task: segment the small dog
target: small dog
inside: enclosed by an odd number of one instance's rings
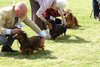
[[[71,10],[68,10],[64,13],[66,13],[65,20],[66,18],[66,23],[68,28],[74,28],[76,26],[80,26],[78,23],[78,21],[76,17],[71,13]]]
[[[31,55],[35,50],[39,51],[37,50],[44,50],[44,41],[42,37],[38,36],[33,36],[28,38],[26,33],[23,31],[19,31],[14,37],[17,39],[20,44],[21,55],[22,54],[26,54]]]
[[[50,20],[49,19],[48,28],[50,29],[49,32],[51,36],[51,39],[55,39],[59,36],[63,34],[65,35],[67,28],[67,26],[63,24],[56,24],[54,21]]]

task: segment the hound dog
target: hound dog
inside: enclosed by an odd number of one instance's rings
[[[42,37],[40,36],[36,36],[28,37],[26,33],[24,31],[20,31],[15,35],[13,36],[17,39],[20,44],[21,55],[22,54],[26,54],[31,55],[35,50],[39,51],[37,50],[44,50],[44,41]]]
[[[78,24],[78,21],[76,17],[75,17],[71,11],[72,10],[68,10],[64,13],[66,13],[65,17],[67,26],[69,28],[73,28],[77,26],[77,27],[81,26]]]

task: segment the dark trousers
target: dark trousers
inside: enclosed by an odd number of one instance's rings
[[[5,36],[0,34],[0,44],[7,46],[12,46],[12,44],[14,41],[15,40],[12,35],[9,35]]]
[[[42,30],[48,29],[46,27],[46,25],[42,20],[37,17],[36,13],[40,6],[39,6],[38,2],[37,2],[34,0],[30,0],[31,11],[32,19],[40,28]]]
[[[93,2],[93,8],[94,14],[94,18],[97,18],[100,11],[97,0],[93,0],[92,4]]]

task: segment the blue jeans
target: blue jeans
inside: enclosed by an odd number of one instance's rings
[[[12,35],[5,35],[7,36],[3,35],[0,34],[0,46],[1,44],[6,46],[6,45],[8,46],[12,46],[12,44],[14,41],[15,40]]]

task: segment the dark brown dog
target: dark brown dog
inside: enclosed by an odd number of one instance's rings
[[[76,26],[80,26],[78,23],[78,21],[76,17],[72,14],[71,10],[67,10],[66,12],[66,16],[65,20],[66,18],[66,23],[68,28],[74,28]]]
[[[27,54],[31,55],[35,50],[39,51],[37,50],[44,50],[44,39],[42,37],[38,36],[33,36],[28,38],[26,33],[22,31],[19,31],[14,37],[17,39],[20,44],[21,55],[22,54]]]

